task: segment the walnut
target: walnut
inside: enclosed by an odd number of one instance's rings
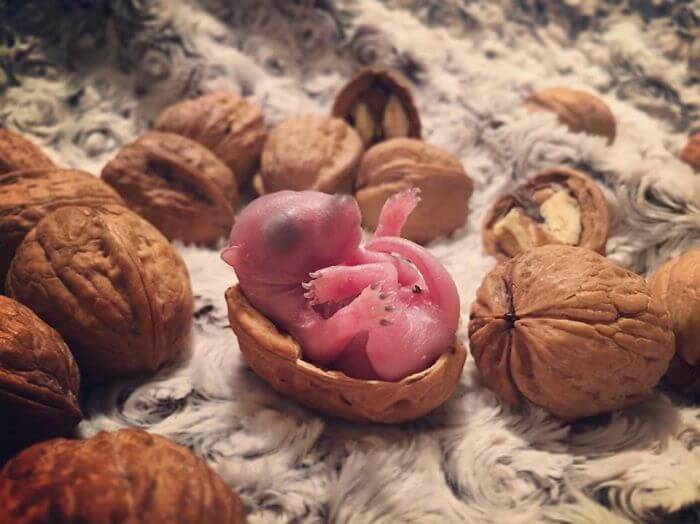
[[[675,336],[675,361],[669,370],[667,377],[670,383],[688,392],[700,392],[700,384],[695,382],[700,361],[700,247],[688,251],[662,265],[649,279],[649,286],[652,294],[663,302],[669,311]]]
[[[48,213],[60,207],[68,205],[84,205],[89,206],[113,203],[124,203],[119,195],[109,186],[91,174],[71,169],[53,169],[15,172],[0,175],[0,286],[4,282],[6,273],[16,249],[26,234]]]
[[[134,142],[121,149],[117,156],[105,166],[102,172],[102,179],[116,189],[132,209],[152,223],[169,239],[215,247],[221,238],[228,235],[234,221],[234,207],[237,196],[236,181],[230,169],[210,151],[198,143],[184,137],[170,133],[148,132]]]
[[[25,306],[7,297],[0,296],[0,409],[3,428],[0,434],[0,464],[4,450],[11,453],[35,441],[68,434],[81,420],[81,413],[77,400],[79,389],[79,371],[70,351],[59,334],[46,324]]]
[[[536,248],[498,264],[484,279],[471,310],[469,329],[470,347],[483,382],[508,404],[517,404],[524,399],[564,419],[575,419],[613,410],[638,402],[654,387],[665,372],[673,353],[673,336],[670,319],[663,304],[652,296],[643,279],[589,249],[562,245],[550,245]]]
[[[312,409],[347,420],[390,424],[412,420],[427,414],[450,398],[458,386],[466,358],[466,351],[457,339],[453,347],[441,355],[433,365],[398,382],[368,381],[352,378],[339,371],[323,369],[303,360],[300,345],[288,335],[281,333],[274,324],[255,309],[248,301],[238,286],[227,289],[226,295],[230,324],[237,337],[243,358],[256,374],[266,381],[277,391]]]
[[[460,161],[445,150],[416,139],[392,139],[372,147],[363,157],[357,177],[356,197],[362,212],[364,224],[371,229],[376,229],[381,209],[385,201],[392,195],[410,187],[421,188],[421,201],[409,218],[402,232],[402,236],[419,243],[425,243],[438,236],[449,234],[464,224],[467,217],[469,199],[473,190],[473,181],[466,173]]]
[[[305,115],[290,118],[276,127],[269,135],[263,150],[261,164],[260,179],[255,181],[256,188],[260,194],[288,189],[296,191],[310,189],[329,193],[342,192],[351,192],[357,168],[364,150],[361,139],[353,129],[340,119],[313,115]]]
[[[234,92],[219,91],[204,95],[194,99],[182,101],[166,108],[157,118],[154,125],[155,130],[180,134],[198,142],[212,150],[232,171],[240,187],[244,185],[257,170],[266,135],[265,125],[261,110],[257,105]]]
[[[138,429],[124,429],[110,433],[102,432],[86,440],[55,439],[30,447],[8,462],[0,474],[0,522],[43,524],[58,522],[90,524],[147,522],[151,524],[168,523],[210,523],[243,524],[245,519],[240,499],[206,463],[187,449],[164,438]]]
[[[513,190],[497,199],[486,214],[482,229],[483,246],[486,252],[500,259],[512,257],[531,248],[548,244],[564,244],[585,247],[604,254],[609,230],[609,211],[607,202],[601,190],[593,180],[579,172],[567,168],[559,167],[541,173],[522,183]]]
[[[609,144],[614,142],[616,135],[616,123],[614,115],[604,101],[597,97],[584,91],[563,87],[556,87],[543,90],[532,94],[526,101],[526,108],[531,111],[551,111],[558,115],[559,120],[568,127],[571,132],[582,132],[607,138]]]
[[[387,139],[405,137],[421,138],[421,125],[417,109],[413,100],[409,81],[396,69],[382,66],[371,66],[363,69],[344,86],[335,98],[331,115],[344,119],[354,127],[367,147]]]
[[[696,172],[700,172],[700,132],[690,136],[680,156],[681,160],[691,166]]]
[[[20,134],[9,131],[4,129],[0,129],[0,174],[16,171],[36,169],[52,169],[56,167],[52,161],[32,142]]]
[[[111,377],[133,376],[152,372],[173,359],[186,344],[193,311],[193,299],[188,273],[183,261],[169,242],[149,223],[124,207],[109,205],[96,208],[78,207],[64,207],[48,215],[26,237],[18,249],[7,276],[6,286],[8,294],[27,305],[49,324],[61,333],[76,357],[84,380],[95,381]]]

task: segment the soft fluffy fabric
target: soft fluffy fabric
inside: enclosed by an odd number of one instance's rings
[[[354,70],[372,62],[398,66],[413,82],[428,141],[456,153],[476,183],[468,224],[452,238],[436,240],[429,249],[445,263],[459,286],[463,308],[460,335],[466,340],[467,311],[482,277],[495,261],[481,254],[479,227],[485,208],[503,188],[548,166],[567,165],[586,171],[605,186],[616,218],[608,256],[643,274],[700,239],[700,180],[676,157],[700,112],[700,4],[695,0],[501,0],[492,2],[445,0],[262,1],[254,0],[95,0],[80,2],[65,0],[0,0],[0,118],[5,126],[33,136],[60,163],[97,173],[122,145],[143,132],[163,105],[216,88],[236,89],[260,103],[270,125],[299,112],[328,114],[334,94]],[[660,390],[638,407],[576,424],[564,424],[535,408],[508,409],[479,384],[473,360],[468,360],[458,394],[439,410],[419,422],[393,427],[347,424],[314,414],[278,396],[241,364],[235,337],[227,326],[224,291],[236,278],[215,251],[182,246],[198,302],[190,356],[150,379],[109,384],[83,394],[87,421],[80,425],[80,436],[134,425],[183,443],[204,457],[244,499],[252,523],[323,522],[349,523],[444,522],[496,523],[697,522],[700,517],[700,411],[691,400]],[[551,114],[526,114],[521,102],[532,90],[562,84],[600,93],[618,119],[618,138],[610,148],[602,138],[569,133]]]

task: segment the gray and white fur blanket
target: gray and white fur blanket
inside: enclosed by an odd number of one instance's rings
[[[361,66],[379,62],[399,67],[413,83],[428,141],[454,152],[476,182],[468,224],[452,238],[435,240],[428,248],[446,265],[458,284],[463,308],[460,334],[465,340],[468,310],[483,276],[495,261],[481,254],[479,226],[486,207],[505,186],[555,164],[574,167],[592,175],[605,187],[615,218],[608,256],[643,275],[671,256],[700,241],[700,178],[676,158],[690,131],[700,124],[700,2],[696,0],[198,0],[0,0],[0,124],[34,137],[59,163],[98,173],[119,148],[147,129],[155,114],[166,104],[216,88],[236,89],[260,103],[270,126],[296,113],[328,113],[336,90]],[[182,361],[149,379],[112,383],[83,393],[86,420],[79,427],[80,437],[126,426],[136,426],[178,441],[204,457],[243,498],[252,523],[553,523],[700,522],[700,409],[693,401],[660,389],[641,405],[582,423],[565,424],[534,408],[508,409],[479,383],[473,361],[468,359],[458,393],[440,409],[418,422],[390,427],[350,424],[317,415],[279,396],[242,365],[234,336],[229,328],[223,294],[236,278],[215,251],[178,245],[190,270],[197,301],[192,350]],[[521,102],[533,89],[562,85],[598,92],[616,115],[619,137],[611,147],[601,138],[569,133],[551,114],[527,114]]]

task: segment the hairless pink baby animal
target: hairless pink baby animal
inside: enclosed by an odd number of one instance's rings
[[[393,195],[384,205],[374,238],[361,249],[361,216],[356,202],[351,196],[334,196],[313,191],[272,193],[256,200],[243,210],[232,229],[229,246],[221,256],[235,269],[242,290],[253,306],[292,335],[299,343],[308,361],[338,369],[355,378],[395,381],[430,366],[453,343],[459,319],[459,299],[454,282],[443,266],[423,248],[398,236],[407,218],[419,201],[417,189]]]

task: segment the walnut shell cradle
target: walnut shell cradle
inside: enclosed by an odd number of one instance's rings
[[[430,412],[450,398],[459,383],[467,353],[459,340],[429,368],[409,376],[398,382],[370,381],[351,378],[341,372],[318,367],[302,359],[300,346],[293,338],[279,331],[277,327],[250,304],[237,285],[227,289],[226,296],[230,324],[238,340],[245,361],[258,376],[267,382],[277,391],[312,409],[350,421],[390,424],[414,420]]]

